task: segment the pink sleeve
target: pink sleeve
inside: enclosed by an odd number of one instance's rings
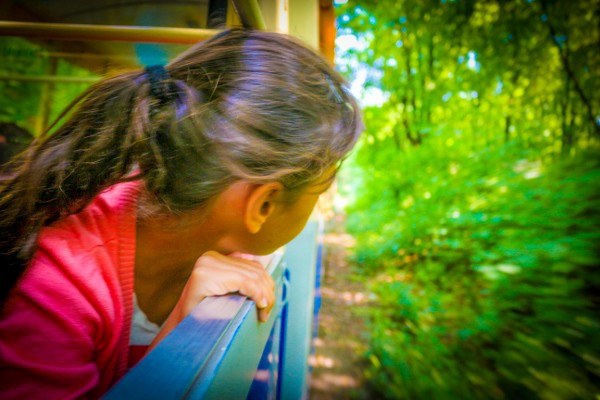
[[[8,299],[0,323],[0,398],[5,399],[62,399],[86,397],[99,383],[99,371],[94,359],[96,347],[103,336],[101,318],[94,303],[95,293],[90,293],[90,285],[82,280],[88,277],[93,283],[96,278],[73,275],[68,268],[63,270],[52,254],[40,251]]]

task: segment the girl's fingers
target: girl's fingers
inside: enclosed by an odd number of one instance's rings
[[[265,322],[268,320],[270,313],[276,302],[275,291],[275,284],[272,278],[261,264],[256,262],[245,263],[247,260],[244,259],[240,260],[246,264],[238,267],[247,268],[248,273],[254,278],[251,282],[257,286],[255,290],[255,295],[249,295],[242,293],[246,295],[255,302],[258,309],[258,316],[260,321]]]
[[[274,302],[275,298],[274,297],[275,284],[272,278],[262,266],[258,267],[250,265],[233,265],[228,264],[223,266],[223,269],[230,273],[235,275],[241,279],[239,283],[248,282],[258,285],[263,295],[262,298],[253,298],[261,309],[267,307]]]
[[[263,265],[256,261],[237,257],[227,256],[214,252],[210,252],[206,255],[210,253],[210,257],[214,263],[218,264],[218,267],[226,269],[232,269],[239,272],[244,272],[248,273],[250,278],[254,277],[256,279],[265,279],[273,283],[274,288],[274,282]]]
[[[231,269],[237,272],[245,272],[249,278],[263,283],[267,285],[266,289],[270,292],[274,292],[275,287],[275,283],[271,276],[268,273],[263,265],[256,261],[242,258],[221,255],[217,252],[224,268]]]
[[[258,317],[261,322],[267,322],[271,310],[274,306],[275,302],[275,297],[272,290],[269,288],[264,288],[264,286],[259,283],[246,281],[239,290],[240,293],[246,296],[255,302],[258,309]]]
[[[270,310],[263,309],[259,309],[258,314],[258,319],[262,322],[267,322],[269,318],[270,314]]]
[[[208,252],[197,261],[193,275],[199,290],[201,290],[200,297],[238,292],[254,301],[259,309],[259,317],[260,321],[266,321],[271,310],[275,304],[275,283],[262,264],[252,260],[224,255],[216,252]]]
[[[251,258],[247,257],[252,257],[241,253],[234,253],[227,256],[217,253],[222,257],[239,261],[239,265],[253,269],[255,269],[265,274],[265,275],[271,284],[274,289],[275,285],[273,280],[270,276],[266,271],[265,266],[259,262]]]

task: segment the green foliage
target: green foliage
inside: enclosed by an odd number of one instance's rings
[[[404,1],[351,2],[340,9],[339,35],[352,35],[360,47],[338,53],[340,69],[351,79],[360,79],[360,71],[366,71],[365,87],[381,95],[380,105],[367,107],[364,113],[367,129],[341,178],[352,202],[348,210],[348,227],[358,240],[355,258],[378,301],[367,311],[370,316],[370,350],[366,356],[369,385],[378,398],[439,399],[566,399],[595,398],[600,392],[599,296],[600,234],[600,158],[598,117],[600,108],[600,57],[594,49],[600,39],[596,1]]]
[[[600,241],[600,165],[597,153],[585,153],[567,163],[559,163],[544,171],[540,163],[521,158],[515,149],[505,148],[495,153],[485,152],[461,159],[455,152],[444,160],[448,168],[434,175],[427,172],[433,158],[423,149],[417,152],[423,168],[412,172],[410,195],[400,205],[396,218],[387,221],[371,218],[371,224],[384,226],[385,235],[378,236],[359,227],[365,223],[359,208],[351,212],[351,225],[360,245],[357,259],[370,269],[371,289],[378,297],[377,308],[371,311],[371,345],[369,374],[371,386],[392,398],[534,398],[561,399],[594,397],[599,371],[597,333],[600,328],[597,318],[600,284],[597,268],[600,260],[596,244]]]
[[[32,114],[39,110],[39,103],[40,93],[39,84],[31,82],[19,82],[12,80],[0,80],[0,87],[0,120],[3,122],[14,122],[22,126],[30,125],[29,130],[33,130],[33,124],[29,124],[28,120]],[[43,59],[38,56],[41,49],[21,39],[9,38],[0,38],[0,47],[3,62],[0,70],[2,74],[21,75],[29,74],[42,75],[44,68]]]
[[[82,93],[89,84],[68,82],[48,83],[27,79],[48,76],[53,76],[73,78],[78,77],[93,78],[97,76],[85,68],[76,65],[56,56],[41,46],[23,39],[14,37],[0,37],[0,58],[3,62],[0,66],[0,93],[0,122],[13,122],[37,135],[56,119],[69,103]]]

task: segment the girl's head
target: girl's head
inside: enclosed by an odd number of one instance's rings
[[[167,66],[169,77],[164,83],[166,92],[174,93],[170,101],[160,101],[148,95],[150,83],[145,75],[129,80],[139,93],[133,107],[137,117],[132,127],[138,137],[156,143],[156,149],[140,149],[139,167],[147,177],[147,189],[171,210],[181,211],[198,206],[238,179],[259,183],[278,181],[283,185],[287,194],[292,197],[323,176],[324,172],[341,160],[354,144],[360,129],[359,114],[356,104],[344,89],[342,80],[321,57],[286,36],[271,33],[247,31],[228,31],[189,50]]]
[[[255,182],[280,181],[291,196],[322,176],[323,172],[343,158],[355,142],[361,127],[357,105],[345,89],[343,79],[318,55],[287,36],[266,32],[234,30],[228,31],[195,46],[166,66],[167,76],[153,86],[162,85],[162,93],[152,94],[150,76],[144,70],[120,75],[99,84],[89,92],[73,118],[55,137],[57,141],[65,141],[67,135],[75,146],[65,150],[90,149],[80,157],[87,159],[102,157],[102,152],[112,152],[114,157],[107,157],[95,168],[89,168],[88,164],[74,164],[75,176],[89,180],[111,168],[120,177],[137,164],[151,194],[170,210],[178,212],[197,207],[236,180],[244,179]]]
[[[260,31],[230,30],[193,47],[166,66],[164,75],[144,70],[122,74],[102,81],[88,89],[65,114],[69,117],[65,123],[30,149],[18,172],[0,187],[1,252],[25,264],[32,255],[39,228],[83,207],[104,188],[124,180],[144,179],[148,209],[178,214],[201,207],[236,182],[259,184],[274,182],[281,185],[284,197],[290,201],[331,178],[336,165],[353,146],[362,127],[356,102],[344,87],[344,81],[320,56],[287,36]]]

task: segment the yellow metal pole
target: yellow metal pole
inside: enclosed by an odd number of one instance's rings
[[[47,80],[43,86],[42,95],[40,101],[40,109],[39,124],[38,128],[40,128],[37,134],[40,134],[48,127],[50,118],[51,108],[53,97],[55,90],[55,82]],[[58,60],[55,58],[50,58],[47,67],[47,74],[51,76],[55,76],[58,68]]]
[[[0,81],[32,82],[37,83],[58,83],[89,84],[94,83],[100,80],[100,78],[90,77],[75,77],[65,76],[45,75],[31,76],[27,75],[11,74],[0,74]]]
[[[260,7],[257,0],[233,0],[233,4],[240,19],[244,27],[257,29],[264,30],[266,29],[266,25],[262,15]]]
[[[133,42],[171,43],[176,44],[191,44],[208,38],[220,32],[220,30],[208,29],[157,27],[122,26],[77,24],[19,22],[7,21],[0,21],[0,36],[10,36],[33,37],[47,39],[76,40],[99,40]]]

